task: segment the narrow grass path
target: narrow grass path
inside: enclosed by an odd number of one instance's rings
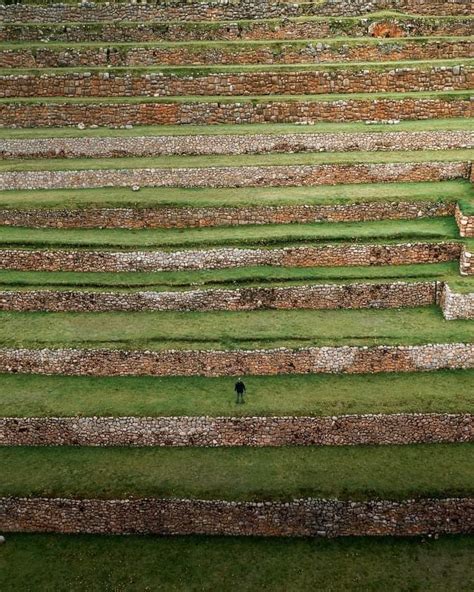
[[[392,152],[334,152],[328,153],[314,152],[288,154],[284,153],[232,155],[202,155],[183,156],[179,155],[154,157],[130,157],[90,159],[86,158],[68,159],[15,159],[0,161],[0,172],[19,171],[103,170],[112,169],[177,168],[235,166],[309,165],[332,164],[358,164],[403,163],[452,162],[471,161],[474,157],[474,149],[454,149],[452,150],[436,150]]]
[[[455,180],[432,182],[403,182],[341,185],[336,186],[220,188],[158,188],[143,187],[137,192],[127,187],[79,189],[43,190],[13,190],[0,192],[0,208],[65,208],[69,209],[88,207],[130,207],[137,208],[175,206],[182,207],[223,207],[301,205],[327,205],[361,203],[374,201],[383,203],[390,201],[432,201],[437,202],[462,201],[466,204],[474,200],[474,185],[464,178]]]
[[[472,92],[464,90],[452,90],[448,91],[418,91],[403,93],[382,92],[368,93],[329,94],[305,95],[253,95],[231,96],[211,95],[207,96],[199,95],[156,97],[87,97],[76,98],[70,97],[7,97],[0,98],[0,103],[29,104],[37,104],[41,105],[58,103],[63,104],[94,104],[107,105],[112,104],[135,103],[143,104],[148,103],[182,103],[199,102],[240,103],[244,102],[259,103],[269,103],[277,101],[291,102],[310,101],[319,101],[362,100],[385,99],[393,100],[406,99],[431,99],[450,100],[465,99],[469,100]]]
[[[474,342],[474,327],[470,320],[445,321],[439,309],[434,307],[393,310],[325,310],[319,311],[297,310],[263,310],[246,312],[155,312],[61,313],[24,313],[0,312],[0,346],[5,347],[49,348],[70,347],[76,348],[165,349],[251,349],[258,348],[358,345],[378,345]]]
[[[35,590],[67,590],[71,592],[102,592],[106,590],[141,592],[148,590],[172,592],[235,592],[235,582],[241,592],[254,592],[258,590],[312,592],[326,589],[330,581],[331,592],[346,592],[350,590],[369,592],[413,590],[429,590],[433,592],[469,592],[474,586],[474,571],[471,560],[474,549],[474,539],[467,536],[444,537],[439,540],[414,538],[354,538],[333,540],[313,539],[271,539],[191,536],[183,537],[62,535],[48,534],[8,534],[6,544],[0,548],[0,588],[20,592]]]
[[[21,139],[99,137],[121,137],[128,138],[137,136],[202,135],[220,135],[287,134],[326,133],[365,133],[452,131],[474,131],[474,119],[452,118],[454,119],[438,119],[402,121],[395,125],[358,123],[340,123],[322,122],[312,125],[282,124],[273,123],[253,124],[189,125],[191,124],[163,126],[134,126],[128,129],[93,128],[81,130],[77,128],[20,128],[14,129],[0,128],[0,139],[10,140]]]
[[[415,68],[419,70],[428,70],[434,68],[449,68],[460,64],[468,67],[474,64],[474,58],[453,58],[441,60],[434,59],[430,60],[377,61],[366,62],[362,61],[313,63],[283,64],[266,64],[202,65],[187,65],[183,66],[169,65],[139,66],[114,66],[110,67],[96,66],[41,68],[0,68],[0,76],[19,75],[34,75],[38,76],[49,75],[60,75],[90,73],[102,73],[106,72],[118,76],[128,74],[139,76],[143,74],[163,73],[164,75],[183,76],[205,76],[215,74],[238,73],[279,72],[296,72],[331,71],[346,70],[350,71],[365,70],[382,70],[400,68]]]
[[[240,500],[284,500],[313,497],[352,499],[380,498],[403,499],[421,496],[440,497],[471,496],[474,492],[474,465],[472,461],[474,445],[468,444],[429,445],[332,447],[300,448],[296,447],[207,449],[189,448],[159,449],[65,447],[35,448],[26,447],[0,448],[0,457],[3,477],[0,486],[0,495],[95,498],[162,497]]]
[[[207,378],[199,377],[84,377],[17,375],[0,375],[0,416],[10,417],[77,416],[239,416],[272,416],[303,415],[307,416],[379,413],[474,413],[474,394],[472,390],[474,370],[460,370],[423,373],[359,375],[323,375],[251,376],[244,378],[247,389],[245,405],[236,405],[233,389],[234,381],[232,377]]]
[[[154,248],[177,249],[240,246],[284,246],[301,243],[326,243],[336,241],[367,241],[398,240],[405,241],[442,240],[459,239],[459,230],[453,217],[408,220],[388,220],[352,223],[278,224],[235,226],[220,226],[208,228],[160,229],[66,229],[7,227],[0,228],[0,246],[16,247],[113,248]]]

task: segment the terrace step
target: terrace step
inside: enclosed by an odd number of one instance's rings
[[[103,447],[120,446],[143,447],[159,446],[174,447],[221,447],[332,446],[381,445],[400,445],[474,442],[474,415],[468,414],[415,414],[372,415],[353,415],[322,417],[152,417],[68,417],[28,418],[14,417],[0,418],[0,446],[86,446]]]
[[[0,117],[5,127],[26,128],[76,126],[103,126],[118,127],[131,125],[136,126],[192,124],[199,125],[227,124],[288,123],[346,122],[439,119],[469,117],[473,115],[474,104],[471,92],[455,91],[448,93],[420,93],[378,94],[374,93],[358,94],[304,96],[240,97],[175,97],[146,99],[125,97],[113,99],[96,98],[74,99],[52,97],[45,99],[0,99]]]
[[[128,67],[166,65],[206,65],[259,64],[263,65],[308,63],[381,62],[407,60],[434,60],[470,58],[474,55],[474,40],[470,37],[442,37],[402,38],[396,40],[348,38],[344,39],[309,39],[294,41],[224,42],[149,44],[71,44],[65,45],[53,44],[29,45],[21,47],[0,45],[0,68],[113,67]]]
[[[375,93],[440,92],[471,90],[474,85],[474,67],[469,59],[464,63],[456,61],[358,63],[303,66],[226,66],[212,67],[153,68],[146,70],[132,68],[107,70],[94,69],[69,71],[61,69],[28,71],[10,70],[0,75],[1,90],[0,97],[125,97],[212,96],[281,95],[327,95],[342,93],[356,94],[366,92],[369,88]]]
[[[131,42],[138,43],[164,41],[170,42],[183,41],[211,41],[215,40],[238,41],[324,39],[352,37],[399,38],[412,37],[469,36],[474,34],[474,20],[470,17],[454,16],[444,17],[439,15],[435,17],[394,13],[383,13],[349,17],[288,17],[276,19],[261,19],[205,22],[199,21],[135,22],[129,19],[124,21],[68,22],[38,23],[25,21],[16,23],[4,22],[0,34],[0,41],[15,42],[21,39],[25,42],[102,42],[106,39],[108,43]]]
[[[42,138],[28,139],[5,139],[0,142],[0,158],[105,158],[131,156],[188,155],[260,154],[272,152],[299,153],[297,152],[367,151],[440,150],[468,148],[474,148],[474,130],[457,130],[397,131],[397,126],[393,126],[394,131],[368,131],[371,126],[366,126],[367,131],[345,133],[343,124],[340,131],[335,133],[313,132],[308,129],[296,128],[293,133],[253,133],[239,134],[239,127],[234,133],[201,135],[197,134],[185,135],[185,130],[179,135],[159,135],[159,128],[156,135],[140,136],[138,130],[136,136],[112,137]],[[469,127],[469,121],[464,126]]]

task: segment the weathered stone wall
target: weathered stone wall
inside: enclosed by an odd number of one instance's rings
[[[435,303],[443,284],[436,282],[417,282],[409,283],[386,283],[323,284],[319,285],[263,288],[219,289],[167,292],[102,292],[31,290],[25,291],[0,291],[0,310],[18,311],[113,311],[175,310],[186,311],[284,309],[391,308],[427,306]]]
[[[228,226],[262,224],[280,224],[326,222],[345,222],[396,219],[414,219],[434,217],[442,217],[454,215],[455,203],[449,203],[421,201],[419,202],[397,202],[389,203],[370,202],[347,205],[321,206],[304,205],[298,206],[201,207],[172,207],[137,209],[133,208],[89,208],[61,210],[51,209],[0,209],[0,226],[13,226],[43,228],[126,228],[130,229],[149,228],[178,228]]]
[[[94,350],[66,349],[48,349],[36,350],[5,348],[0,349],[0,372],[51,375],[57,374],[75,376],[214,376],[267,375],[321,373],[367,374],[383,372],[408,372],[474,368],[474,344],[451,343],[414,346],[371,346],[315,347],[303,349],[293,349],[217,351],[185,350],[139,351],[98,349]]]
[[[474,319],[474,292],[466,293],[455,292],[450,289],[449,285],[445,282],[440,293],[440,305],[442,309],[444,317],[448,320],[465,319]]]
[[[474,438],[474,416],[469,414],[419,414],[366,415],[349,415],[333,417],[124,417],[92,417],[0,418],[0,446],[147,446],[172,447],[287,446],[398,445],[424,443],[455,443],[472,442]]]
[[[460,271],[461,275],[469,275],[474,274],[474,267],[473,254],[468,246],[464,246],[461,251],[460,256]]]
[[[57,48],[45,46],[30,48],[6,49],[0,50],[0,67],[5,68],[103,67],[108,66],[118,67],[122,66],[191,65],[240,64],[286,64],[335,62],[372,61],[429,60],[433,59],[470,58],[474,53],[474,42],[466,39],[450,40],[443,39],[422,41],[406,39],[396,41],[371,43],[365,41],[346,43],[326,43],[318,41],[273,43],[253,45],[248,43],[236,45],[201,45],[151,46],[111,46],[106,44],[102,47],[65,47]]]
[[[138,25],[127,21],[55,24],[34,24],[30,22],[4,23],[0,33],[0,41],[22,41],[103,42],[105,38],[109,43],[126,42],[182,41],[247,40],[289,40],[337,38],[346,37],[383,37],[398,38],[402,37],[471,36],[474,31],[474,24],[471,19],[461,17],[448,19],[400,15],[395,18],[367,15],[361,18],[316,20],[287,18],[261,21],[257,20],[204,23],[183,21],[162,23],[142,22]]]
[[[74,103],[63,101],[32,103],[15,101],[0,103],[0,119],[4,127],[53,127],[76,126],[80,124],[117,127],[128,125],[166,125],[189,124],[203,125],[245,123],[316,123],[322,121],[347,122],[354,121],[371,121],[434,119],[469,117],[474,116],[474,103],[468,96],[444,95],[434,98],[422,98],[415,95],[400,98],[350,99],[333,101],[325,100],[300,100],[296,101],[271,99],[249,102],[243,99],[238,102],[228,102],[217,99],[213,102],[167,102],[147,100],[137,103],[110,102]]]
[[[391,92],[444,91],[448,88],[452,90],[470,90],[474,85],[474,67],[462,64],[453,66],[405,67],[371,69],[370,65],[363,68],[334,67],[330,69],[255,71],[249,71],[232,73],[191,70],[179,74],[166,71],[135,73],[131,71],[110,70],[102,72],[43,73],[0,75],[0,97],[116,97],[133,96],[154,97],[177,96],[244,96],[325,94],[338,93]]]
[[[90,137],[27,139],[7,139],[0,141],[0,158],[71,158],[84,157],[91,158],[133,156],[238,154],[278,152],[337,151],[439,150],[474,147],[474,131],[451,131],[411,132],[395,131],[348,133],[315,133],[305,130],[300,133],[280,134],[179,135],[116,137]]]
[[[205,187],[310,186],[361,183],[439,181],[470,177],[471,162],[435,162],[405,163],[289,165],[237,166],[218,166],[199,168],[113,169],[59,171],[16,171],[0,173],[0,190],[31,189],[44,189],[145,186],[156,187]]]
[[[474,238],[474,215],[468,214],[464,214],[458,204],[457,204],[455,208],[455,217],[459,230],[461,237],[465,237]]]
[[[423,499],[399,501],[384,500],[346,501],[334,499],[323,500],[314,498],[277,502],[236,502],[215,500],[167,499],[133,499],[114,500],[47,498],[9,498],[0,498],[0,529],[4,532],[51,532],[74,533],[186,535],[193,534],[247,536],[334,537],[339,536],[411,536],[445,534],[468,534],[474,531],[474,500],[469,498]]]
[[[250,266],[268,265],[285,267],[350,266],[379,265],[404,265],[424,263],[436,263],[458,260],[461,254],[462,246],[459,242],[419,243],[327,245],[315,247],[292,247],[277,249],[255,249],[221,248],[206,250],[190,250],[166,252],[162,251],[144,251],[116,252],[112,251],[1,249],[0,269],[5,270],[36,271],[69,271],[92,272],[173,271],[195,269],[219,269]]]
[[[125,3],[98,3],[92,6],[87,5],[59,4],[42,5],[22,4],[2,6],[3,16],[6,23],[23,22],[55,23],[60,22],[128,21],[132,22],[153,21],[202,21],[251,19],[310,15],[333,16],[354,16],[389,9],[427,15],[471,15],[471,8],[470,0],[345,0],[301,3],[277,2],[266,0],[241,0],[237,2],[162,2],[158,4],[140,5]]]

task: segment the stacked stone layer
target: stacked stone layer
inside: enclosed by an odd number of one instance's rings
[[[93,158],[133,156],[184,155],[215,155],[279,153],[285,152],[352,151],[437,150],[474,148],[474,131],[447,131],[410,132],[390,131],[383,132],[343,133],[318,133],[306,132],[289,134],[209,135],[106,137],[92,137],[3,140],[0,144],[0,158]]]
[[[415,536],[431,534],[469,534],[474,532],[474,500],[468,498],[422,499],[401,501],[381,500],[357,501],[327,500],[310,498],[283,502],[230,502],[217,500],[155,499],[116,500],[45,498],[9,498],[0,498],[0,528],[5,532],[57,532],[70,533],[182,535],[191,534],[246,536],[334,537],[339,536]]]
[[[15,171],[0,173],[0,190],[29,189],[46,189],[143,186],[164,187],[181,187],[185,188],[206,187],[307,186],[367,183],[436,181],[469,178],[471,169],[471,162],[417,162],[411,163],[340,164],[244,166],[237,167],[217,166],[201,168],[160,168],[52,171]]]
[[[202,269],[221,269],[239,267],[268,265],[282,267],[315,267],[383,265],[405,265],[421,263],[437,263],[457,260],[461,257],[461,269],[467,272],[470,255],[459,242],[438,242],[440,243],[364,244],[349,244],[273,249],[250,249],[228,248],[206,250],[162,251],[132,251],[128,252],[69,250],[35,250],[1,249],[0,270],[37,271],[74,271],[93,272],[172,271]]]
[[[102,376],[224,376],[329,373],[363,374],[385,372],[408,372],[474,368],[474,343],[452,343],[414,346],[371,346],[315,347],[303,349],[246,350],[224,351],[179,350],[143,351],[96,349],[49,349],[35,350],[6,348],[0,349],[0,372],[8,373],[51,374]]]
[[[191,98],[187,101],[167,102],[150,100],[137,103],[103,102],[98,98],[92,102],[74,103],[59,100],[52,102],[45,98],[43,103],[31,103],[12,98],[10,102],[0,103],[0,118],[5,127],[58,127],[84,125],[119,127],[129,125],[143,126],[189,124],[203,125],[253,123],[292,123],[343,122],[427,119],[442,119],[474,116],[474,103],[469,96],[448,95],[439,97],[419,97],[415,94],[396,98],[358,99],[347,98],[335,100],[299,100],[271,99],[254,102],[226,102],[217,96],[213,102],[194,102]]]
[[[467,414],[398,414],[394,415],[359,415],[323,417],[172,417],[142,418],[138,417],[0,418],[0,446],[138,446],[181,447],[288,446],[403,445],[422,443],[461,443],[474,441],[474,416]]]

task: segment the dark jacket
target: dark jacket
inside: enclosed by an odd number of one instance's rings
[[[244,393],[246,390],[245,383],[244,385],[243,381],[237,381],[235,385],[235,391],[240,394]]]

